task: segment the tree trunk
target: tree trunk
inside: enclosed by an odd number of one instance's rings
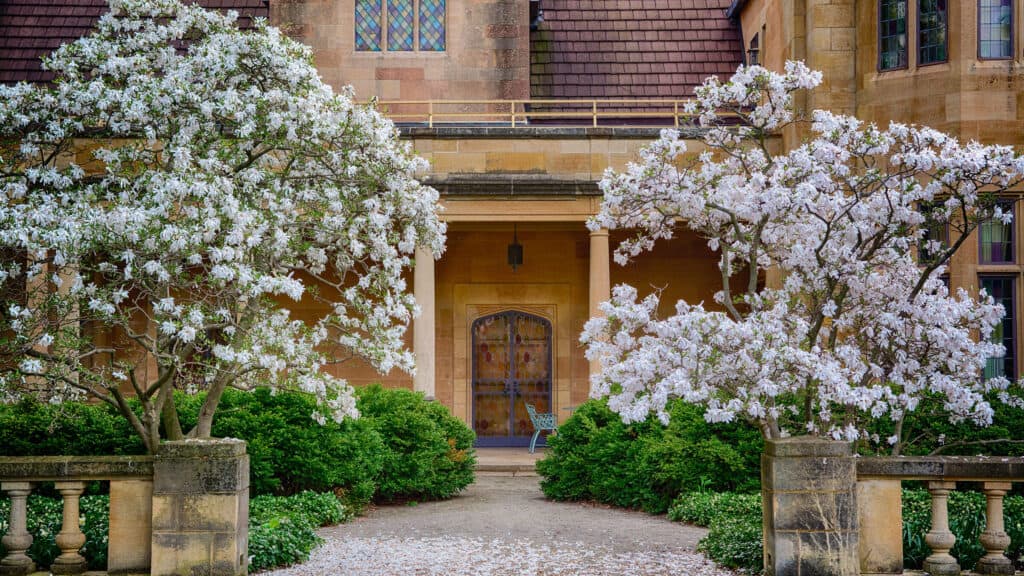
[[[167,386],[166,398],[164,399],[161,414],[166,439],[171,441],[182,440],[184,436],[177,411],[172,386]],[[161,394],[165,393],[161,390]]]
[[[199,413],[196,426],[189,432],[188,436],[192,438],[205,439],[211,437],[212,429],[212,422],[218,405],[223,393],[227,386],[226,383],[218,381],[213,384],[208,392],[202,407]]]

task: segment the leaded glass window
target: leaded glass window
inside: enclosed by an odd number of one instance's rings
[[[979,13],[978,46],[978,57],[984,59],[1008,59],[1012,57],[1013,50],[1012,33],[1012,22],[1013,16],[1011,0],[979,0],[978,9]]]
[[[947,0],[919,0],[918,9],[918,65],[925,65],[940,62],[944,62],[948,59],[947,52]]]
[[[381,29],[382,11],[381,6],[382,0],[356,0],[355,9],[355,35],[356,51],[381,51]]]
[[[1005,316],[995,327],[991,336],[993,342],[1002,343],[1005,349],[1005,355],[1001,357],[992,357],[987,360],[983,375],[985,379],[1002,376],[1014,381],[1016,376],[1015,355],[1015,331],[1014,326],[1016,314],[1015,305],[1014,276],[981,276],[979,284],[998,304],[1002,304],[1005,310]]]
[[[1005,264],[1014,262],[1014,237],[1013,230],[1014,222],[1005,223],[997,219],[991,219],[979,224],[979,264]],[[1003,213],[1009,213],[1012,217],[1014,214],[1014,204],[1011,202],[999,203]]]
[[[907,0],[880,0],[879,27],[879,69],[883,71],[907,67]]]
[[[356,0],[355,11],[355,46],[357,51],[444,51],[446,39],[446,0]]]

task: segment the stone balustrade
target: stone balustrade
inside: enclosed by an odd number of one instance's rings
[[[947,504],[949,493],[957,488],[957,483],[970,482],[979,484],[986,497],[986,527],[979,539],[986,552],[974,569],[975,573],[1014,575],[1013,563],[1004,554],[1011,541],[1004,529],[1003,499],[1013,483],[1024,481],[1024,458],[998,457],[967,457],[946,456],[936,457],[856,458],[860,572],[864,575],[882,575],[903,574],[902,533],[902,480],[924,481],[931,495],[931,529],[926,536],[926,542],[933,552],[924,562],[924,570],[934,576],[955,576],[961,573],[960,564],[950,553],[957,540],[950,529]]]
[[[87,569],[86,561],[79,552],[86,540],[79,524],[79,499],[89,481],[107,481],[110,488],[110,513],[107,574],[123,574],[241,576],[247,573],[248,487],[249,466],[244,442],[237,440],[209,441],[190,440],[164,443],[155,456],[96,457],[0,457],[0,488],[11,500],[9,527],[1,541],[7,553],[0,561],[0,576],[23,576],[37,570],[27,553],[34,539],[27,529],[27,500],[36,483],[53,481],[63,500],[62,528],[55,541],[62,552],[48,569],[54,575],[80,574]]]
[[[113,574],[143,573],[149,570],[154,458],[145,456],[103,457],[81,456],[54,457],[0,457],[0,488],[11,500],[8,530],[1,540],[8,554],[0,561],[0,576],[18,576],[32,572],[36,567],[26,553],[34,539],[27,529],[27,499],[36,483],[52,481],[63,499],[63,524],[55,540],[62,553],[48,569],[54,574],[76,574],[86,571],[86,560],[78,553],[86,539],[79,526],[79,499],[89,481],[108,481],[110,485],[110,520],[108,552],[108,573]]]

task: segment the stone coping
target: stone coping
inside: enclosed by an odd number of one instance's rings
[[[552,178],[546,175],[520,174],[468,174],[452,174],[445,178],[425,179],[424,183],[434,187],[444,196],[580,196],[600,196],[601,192],[596,181]]]
[[[0,457],[0,481],[51,481],[80,480],[84,481],[135,478],[152,478],[154,457],[150,456],[31,456],[29,457]]]
[[[797,436],[793,437],[768,440],[765,445],[765,454],[771,457],[849,457],[852,453],[852,443],[812,436]]]
[[[652,140],[658,138],[661,131],[673,127],[573,126],[518,126],[514,128],[510,126],[464,125],[445,125],[430,127],[424,126],[398,125],[401,137],[410,138],[455,139],[633,139]],[[700,139],[707,129],[691,126],[681,126],[677,128],[684,139]]]
[[[930,457],[875,457],[857,458],[857,479],[939,480],[946,481],[1024,481],[1024,457],[994,457],[934,456]]]

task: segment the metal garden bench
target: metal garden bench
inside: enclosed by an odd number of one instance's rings
[[[525,405],[529,415],[532,424],[535,429],[529,448],[529,453],[534,453],[537,439],[542,431],[547,430],[557,434],[557,428],[555,414],[551,413],[538,413],[532,404],[526,403]]]

